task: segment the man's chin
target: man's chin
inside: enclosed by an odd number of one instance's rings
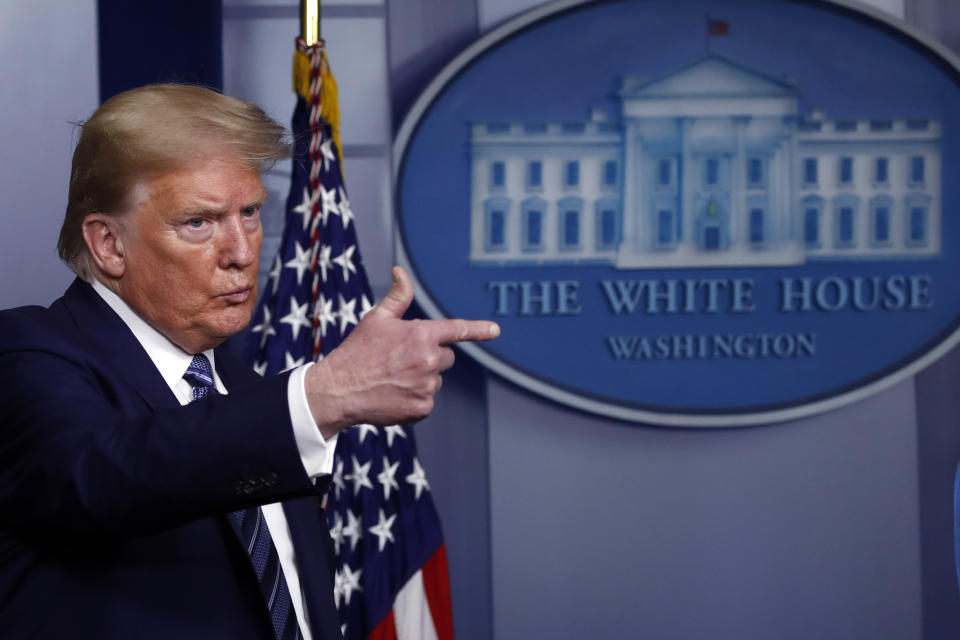
[[[218,346],[233,336],[241,332],[249,326],[252,313],[238,312],[240,313],[232,313],[227,317],[218,318],[218,320],[210,325],[200,334],[196,336],[198,344],[210,345],[199,350],[201,351]]]

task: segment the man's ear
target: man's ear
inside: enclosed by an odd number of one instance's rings
[[[82,225],[82,233],[91,258],[96,267],[106,275],[113,278],[121,278],[125,269],[123,238],[123,224],[114,216],[109,216],[99,213],[92,213],[85,216]]]

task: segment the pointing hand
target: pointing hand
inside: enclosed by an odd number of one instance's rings
[[[491,340],[499,336],[500,328],[495,322],[456,319],[442,320],[402,320],[413,298],[413,286],[407,273],[397,265],[393,270],[393,282],[385,298],[362,319],[343,343],[323,360],[308,370],[306,380],[308,403],[324,437],[355,424],[368,423],[379,425],[410,424],[427,416],[433,409],[435,395],[442,384],[441,373],[454,365],[454,353],[450,346],[454,342]]]

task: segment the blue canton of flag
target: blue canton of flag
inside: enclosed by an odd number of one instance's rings
[[[407,427],[360,425],[339,434],[326,512],[337,561],[335,596],[345,638],[396,638],[396,626],[402,626],[405,638],[453,638],[445,552],[439,520],[429,492],[429,486],[417,456],[413,433]],[[271,375],[322,357],[337,347],[372,306],[372,293],[358,252],[356,226],[344,185],[333,128],[320,118],[320,98],[334,93],[319,89],[320,82],[333,84],[320,45],[308,48],[300,41],[297,47],[310,57],[311,101],[298,94],[293,120],[294,151],[291,187],[286,203],[286,219],[281,245],[253,320],[250,339],[253,367],[262,375]]]

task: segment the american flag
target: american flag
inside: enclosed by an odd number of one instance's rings
[[[708,36],[721,35],[728,35],[730,27],[729,22],[724,20],[718,20],[711,18],[708,14],[707,19],[707,32]]]
[[[337,559],[335,595],[345,639],[445,640],[453,637],[446,555],[440,525],[424,472],[417,455],[413,432],[407,427],[359,425],[339,434],[326,510]],[[338,346],[371,307],[373,298],[359,254],[355,221],[343,182],[335,118],[335,83],[327,67],[322,44],[308,47],[298,39],[295,67],[309,72],[309,90],[299,91],[292,125],[295,142],[291,187],[286,204],[286,220],[281,244],[252,323],[250,339],[253,366],[262,375],[271,375],[324,356]]]

